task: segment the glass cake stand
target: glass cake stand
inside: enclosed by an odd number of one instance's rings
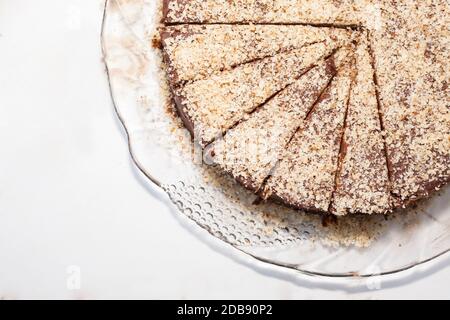
[[[181,217],[188,218],[190,228],[194,232],[205,230],[202,240],[209,241],[218,239],[234,248],[234,252],[253,257],[252,263],[258,264],[262,261],[264,267],[277,268],[276,272],[289,272],[333,278],[363,279],[368,277],[411,274],[423,269],[430,270],[447,265],[446,253],[450,250],[450,192],[448,187],[431,199],[420,203],[416,207],[387,216],[355,216],[340,218],[338,222],[325,224],[321,216],[296,211],[271,203],[254,204],[255,196],[203,163],[201,152],[194,147],[188,134],[172,110],[169,102],[167,86],[158,49],[154,49],[153,37],[159,21],[160,3],[154,0],[106,0],[101,40],[109,83],[116,113],[126,132],[131,156],[136,166],[146,177],[145,182],[153,192],[159,190],[160,197]],[[427,263],[439,257],[442,263]]]

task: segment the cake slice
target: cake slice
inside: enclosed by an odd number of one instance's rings
[[[349,43],[352,32],[344,29],[330,28],[321,28],[309,26],[293,25],[284,26],[280,25],[178,25],[174,26],[163,27],[160,32],[168,75],[172,85],[182,82],[203,79],[219,71],[228,70],[238,65],[294,49],[298,49],[307,45],[320,42],[331,43],[339,41]]]
[[[282,158],[273,171],[265,186],[263,194],[265,199],[270,198],[276,201],[281,202],[298,209],[303,209],[318,212],[328,212],[334,189],[341,140],[344,128],[345,117],[348,105],[351,86],[354,80],[355,73],[351,62],[353,62],[352,55],[349,55],[344,65],[339,68],[337,75],[330,85],[322,95],[308,118],[294,135],[291,142],[283,153]]]
[[[308,72],[273,98],[266,104],[250,115],[248,119],[244,120],[234,128],[229,130],[223,139],[218,140],[208,148],[208,152],[211,156],[215,164],[238,180],[248,189],[258,191],[278,160],[280,155],[299,126],[301,126],[310,111],[335,74],[336,70],[334,57],[330,57]]]
[[[380,102],[386,134],[386,144],[392,183],[392,193],[396,199],[396,206],[405,206],[419,199],[428,197],[450,181],[450,71],[448,65],[450,58],[450,47],[448,1],[437,1],[433,7],[421,2],[404,4],[400,12],[386,12],[386,16],[380,29],[373,32],[372,43],[376,64],[376,70],[380,94]]]
[[[356,51],[356,58],[357,74],[355,83],[352,87],[347,115],[345,132],[343,137],[340,158],[340,167],[337,174],[336,185],[331,208],[331,212],[336,215],[343,215],[355,213],[372,214],[389,212],[391,208],[390,187],[387,163],[378,107],[372,62],[366,36],[362,35],[361,39]]]
[[[163,7],[164,23],[171,23],[271,23],[286,24],[293,23],[315,24],[356,25],[360,23],[365,1],[343,0],[267,0],[164,0]]]
[[[250,63],[241,65],[231,70],[218,73],[206,79],[195,81],[179,88],[173,88],[174,98],[177,108],[186,126],[199,144],[203,147],[220,136],[248,114],[267,101],[277,93],[295,81],[318,61],[330,55],[337,47],[322,43],[318,43]]]

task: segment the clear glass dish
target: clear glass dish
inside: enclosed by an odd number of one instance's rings
[[[387,216],[355,216],[342,218],[336,223],[326,223],[321,216],[296,211],[270,203],[254,204],[255,196],[244,190],[228,177],[222,175],[203,163],[201,152],[193,147],[189,135],[171,109],[159,50],[153,47],[153,37],[159,21],[160,3],[154,0],[108,0],[106,4],[102,32],[102,45],[109,82],[116,112],[125,129],[129,143],[131,156],[137,167],[147,178],[148,184],[156,187],[168,196],[180,215],[186,217],[215,237],[231,245],[237,250],[266,263],[307,274],[329,277],[368,277],[401,273],[442,256],[450,250],[450,191],[447,187],[437,195],[413,208]]]

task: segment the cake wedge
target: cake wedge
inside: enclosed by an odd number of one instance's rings
[[[345,29],[295,25],[224,25],[186,25],[166,26],[160,29],[160,35],[167,73],[172,86],[182,82],[204,79],[220,71],[229,70],[239,65],[270,56],[316,43],[322,42],[332,44],[340,41],[344,44],[349,42],[354,32]]]
[[[356,59],[357,75],[350,94],[350,98],[341,149],[339,166],[336,179],[336,184],[331,207],[331,212],[336,215],[342,215],[359,213],[364,214],[389,213],[392,208],[392,200],[390,196],[390,183],[383,135],[374,79],[374,71],[367,36],[363,34],[356,50]]]

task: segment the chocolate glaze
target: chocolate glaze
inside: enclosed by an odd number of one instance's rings
[[[175,93],[176,91],[177,90],[172,87],[171,86],[172,99],[175,104],[177,112],[181,119],[184,125],[191,135],[191,138],[194,139],[195,135],[194,123],[193,122],[191,118],[186,111],[182,101],[182,99],[179,95]]]
[[[172,0],[163,0],[163,8],[162,6],[163,14],[163,22],[170,22],[167,19],[168,14],[169,10],[169,2]]]

